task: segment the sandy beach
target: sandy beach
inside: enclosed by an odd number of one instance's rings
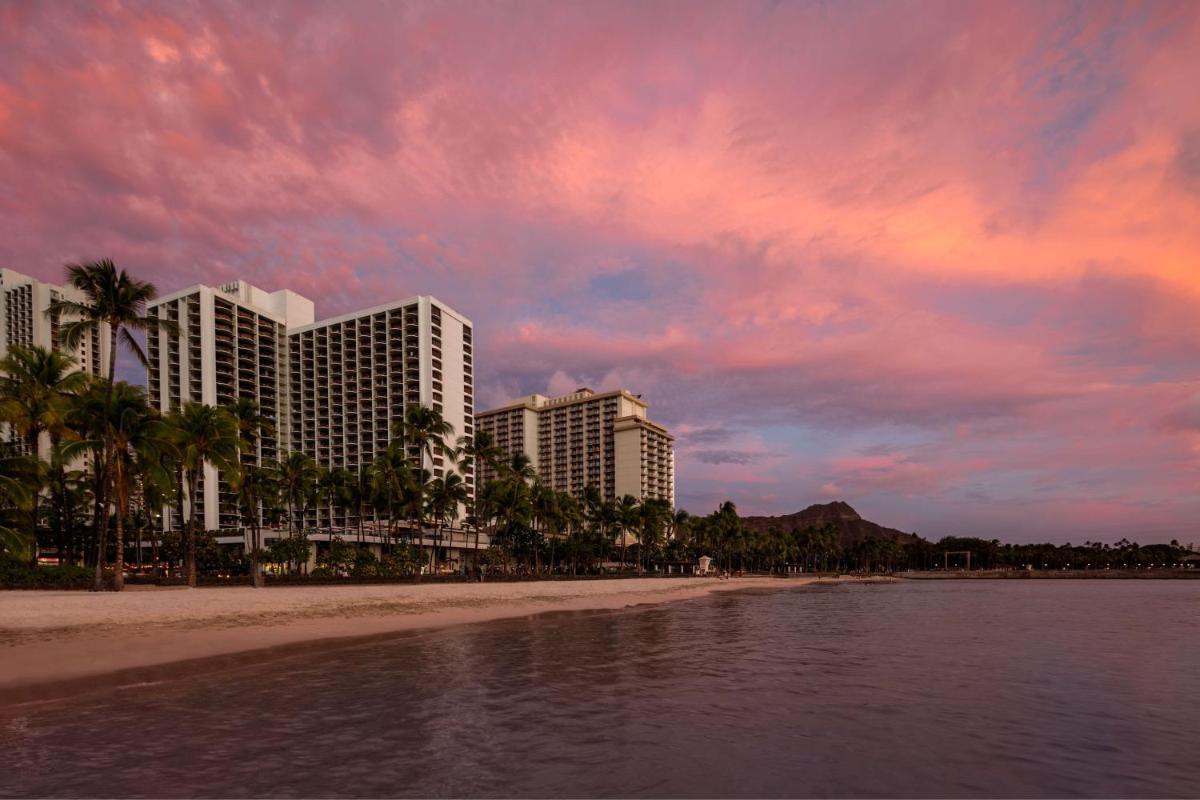
[[[52,685],[55,694],[84,691],[115,682],[119,683],[156,678],[156,669],[202,659],[214,659],[262,651],[264,656],[289,647],[311,647],[334,640],[518,617],[547,612],[615,609],[698,597],[711,592],[755,588],[787,588],[817,582],[816,577],[716,579],[702,578],[652,578],[619,580],[420,585],[283,587],[255,590],[248,587],[148,589],[115,593],[14,591],[0,593],[0,704],[44,697]]]

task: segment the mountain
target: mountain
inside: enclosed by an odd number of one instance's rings
[[[764,531],[773,526],[785,531],[802,530],[810,527],[819,528],[825,525],[831,525],[838,531],[842,548],[848,549],[858,542],[873,536],[880,538],[896,539],[905,542],[915,539],[915,535],[879,525],[864,519],[848,504],[841,500],[829,503],[813,505],[795,513],[779,516],[751,516],[742,518],[743,523],[756,530]]]

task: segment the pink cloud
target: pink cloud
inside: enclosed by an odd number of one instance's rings
[[[109,255],[168,289],[238,276],[311,294],[324,314],[416,293],[436,293],[478,322],[481,398],[499,400],[573,384],[626,385],[650,399],[652,415],[680,430],[680,496],[697,504],[732,495],[748,510],[785,511],[837,492],[925,528],[935,499],[966,527],[996,528],[1151,518],[1164,530],[1189,526],[1199,468],[1191,416],[1200,336],[1192,311],[1200,293],[1200,117],[1190,77],[1200,70],[1200,15],[1190,3],[1087,6],[948,3],[914,14],[911,6],[416,4],[398,10],[364,6],[114,4],[102,7],[20,4],[0,6],[0,170],[10,191],[0,194],[0,252],[7,266],[52,278],[66,261]]]

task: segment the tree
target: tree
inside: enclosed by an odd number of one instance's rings
[[[85,335],[94,332],[101,335],[107,327],[109,357],[104,406],[108,407],[113,391],[118,343],[124,345],[143,366],[148,366],[147,356],[132,331],[162,330],[168,333],[177,332],[178,326],[172,321],[145,316],[146,304],[156,296],[154,284],[134,279],[107,258],[99,261],[66,265],[68,284],[83,294],[84,302],[62,299],[53,300],[46,310],[47,317],[65,320],[60,328],[60,338],[67,349],[76,350]],[[111,468],[112,433],[103,436],[104,443],[96,467],[96,484],[100,489],[95,504],[95,521],[101,545],[106,537],[109,504],[107,471]]]
[[[666,529],[674,518],[672,508],[666,500],[652,498],[643,502],[641,506],[638,555],[639,559],[639,572],[644,570],[646,559],[657,551]]]
[[[457,453],[450,441],[454,435],[454,426],[444,419],[438,410],[420,405],[412,405],[406,408],[403,420],[397,421],[393,427],[393,434],[411,451],[415,451],[417,462],[411,474],[413,479],[409,487],[416,493],[408,498],[409,517],[415,524],[418,537],[423,533],[426,502],[426,491],[429,487],[432,476],[425,469],[426,460],[433,466],[435,455],[449,455],[453,461]]]
[[[19,523],[30,505],[30,494],[25,473],[29,468],[26,458],[17,456],[2,456],[0,460],[0,555],[6,554],[21,560],[28,560],[34,547],[28,535]]]
[[[479,528],[495,518],[495,503],[485,503],[483,497],[489,485],[495,485],[493,480],[481,486],[480,481],[484,474],[497,475],[501,472],[504,453],[495,443],[491,434],[485,430],[472,436],[459,436],[457,450],[460,460],[458,467],[460,473],[464,475],[474,475],[476,479],[476,494],[474,508],[469,509],[468,520],[474,529],[475,535],[474,555],[477,563],[479,552]]]
[[[261,547],[261,511],[264,501],[273,494],[275,476],[268,471],[256,470],[254,476],[250,475],[257,452],[257,446],[261,436],[274,434],[274,421],[263,414],[259,403],[251,397],[239,397],[224,407],[235,422],[238,434],[238,450],[237,469],[229,481],[238,498],[239,514],[251,533],[250,562],[252,587],[261,587],[262,579],[259,558]]]
[[[627,535],[629,531],[638,529],[639,523],[640,508],[637,498],[627,494],[619,499],[616,506],[616,521],[620,531],[621,539],[621,554],[623,568],[627,563]]]
[[[404,453],[402,446],[398,442],[394,442],[376,457],[370,467],[371,484],[375,508],[386,510],[387,516],[386,534],[390,545],[391,539],[395,534],[398,521],[404,514],[405,504],[414,491],[414,478],[411,465]]]
[[[279,484],[276,471],[270,468],[250,465],[242,468],[231,482],[238,499],[239,511],[244,524],[249,528],[251,534],[250,553],[251,582],[254,587],[261,587],[264,583],[261,566],[262,543],[261,528],[263,511],[274,504],[279,493]]]
[[[310,556],[311,548],[307,533],[302,530],[290,534],[286,537],[274,539],[265,551],[265,557],[268,562],[287,566],[289,573],[293,563],[300,565],[306,564]]]
[[[355,510],[358,539],[358,544],[363,545],[364,520],[371,502],[371,472],[370,465],[362,465],[347,489],[346,500],[349,506]]]
[[[279,465],[278,475],[287,509],[289,521],[289,532],[296,533],[303,529],[303,518],[316,489],[316,482],[320,474],[320,469],[314,460],[308,455],[299,451],[289,452]]]
[[[110,433],[112,447],[110,476],[111,494],[115,501],[115,547],[114,590],[121,591],[124,587],[124,528],[131,494],[138,490],[140,475],[148,471],[159,472],[164,470],[163,464],[174,452],[170,429],[149,405],[143,390],[119,381],[109,397],[105,426]],[[93,448],[103,446],[99,441]]]
[[[453,453],[454,449],[449,443],[449,439],[454,436],[454,428],[452,424],[444,420],[440,412],[435,409],[420,405],[411,405],[406,409],[403,421],[397,421],[393,427],[393,436],[397,437],[408,447],[416,451],[422,468],[426,459],[432,462],[436,454]]]
[[[43,434],[49,434],[53,448],[68,430],[67,419],[70,409],[70,398],[86,386],[88,379],[85,374],[76,370],[74,360],[60,352],[37,346],[24,347],[12,346],[0,363],[0,419],[9,424],[24,441],[25,448],[35,467],[40,463],[40,441]],[[38,500],[41,484],[39,480],[29,493],[29,529],[32,546],[31,558],[35,561],[37,552]],[[28,473],[36,478],[43,470],[35,468]]]
[[[183,471],[189,506],[189,520],[187,526],[186,560],[189,586],[196,587],[197,577],[196,547],[200,481],[206,464],[210,464],[220,471],[236,475],[239,449],[238,423],[227,410],[195,402],[187,402],[170,419],[174,441]]]
[[[431,481],[429,499],[430,513],[437,522],[439,543],[444,529],[451,526],[458,516],[459,505],[467,503],[468,495],[466,485],[461,476],[454,472],[450,472],[443,478],[437,478]],[[431,567],[434,572],[437,568],[437,548],[436,543],[431,558]]]
[[[542,535],[551,537],[551,547],[554,548],[554,540],[558,533],[558,493],[552,488],[545,485],[542,481],[535,479],[529,494],[530,515],[533,528],[539,531]],[[553,556],[550,563],[553,567]]]
[[[328,508],[328,535],[332,541],[334,517],[336,509],[345,505],[355,480],[354,475],[344,468],[322,468],[318,469],[315,485],[316,490],[324,500]]]

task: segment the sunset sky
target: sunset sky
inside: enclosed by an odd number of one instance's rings
[[[1014,540],[1200,541],[1200,4],[1184,3],[484,3],[0,3],[0,265],[57,281],[64,262],[108,256],[165,291],[235,278],[310,295],[321,317],[416,294],[434,294],[475,321],[480,409],[526,393],[626,387],[648,399],[651,417],[676,433],[679,505],[702,514],[729,497],[743,513],[780,513],[843,498],[872,520],[936,538],[953,532]]]

